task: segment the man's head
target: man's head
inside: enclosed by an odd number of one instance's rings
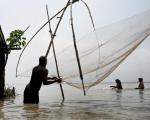
[[[143,82],[143,78],[138,78],[139,82]]]
[[[122,82],[118,79],[114,80],[117,82],[115,83],[120,83]]]
[[[44,66],[45,67],[47,63],[47,58],[45,56],[41,56],[39,59],[39,65]]]

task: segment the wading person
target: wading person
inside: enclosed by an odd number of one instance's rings
[[[137,88],[134,89],[144,89],[144,87],[143,78],[138,78],[139,84]]]
[[[39,103],[39,91],[42,85],[43,83],[43,85],[47,85],[52,84],[57,82],[59,83],[61,82],[61,78],[51,77],[53,78],[48,77],[48,70],[46,68],[47,60],[45,56],[41,56],[39,59],[39,65],[35,66],[32,71],[31,79],[30,81],[25,88],[24,93],[24,98],[23,102],[26,103],[35,103],[35,104]],[[48,80],[52,79],[51,80],[51,81]]]
[[[116,79],[115,82],[116,82],[116,86],[109,86],[113,88],[112,89],[116,88],[119,89],[123,89],[122,86],[121,81],[118,79]]]

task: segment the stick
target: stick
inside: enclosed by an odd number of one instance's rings
[[[75,50],[76,56],[77,61],[79,70],[80,78],[82,82],[83,89],[84,93],[84,95],[86,95],[85,88],[84,84],[82,71],[81,66],[81,65],[80,61],[77,47],[76,43],[76,39],[74,29],[73,23],[72,10],[72,3],[71,6],[70,11],[71,21],[71,25],[73,37],[74,46]]]
[[[54,42],[52,42],[53,52],[56,65],[56,67],[58,78],[60,78],[60,76],[58,66],[56,55],[55,51]],[[49,23],[49,30],[51,37],[51,41],[53,37],[53,34],[51,28],[50,21],[49,20],[50,18],[49,17],[48,6],[46,4],[47,15]],[[62,84],[60,82],[60,87],[62,95],[63,100],[64,102],[65,97],[64,96],[63,87],[62,89]]]

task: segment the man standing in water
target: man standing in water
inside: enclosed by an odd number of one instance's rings
[[[47,85],[52,84],[56,82],[60,83],[61,82],[61,78],[52,77],[54,78],[52,78],[48,77],[48,70],[46,68],[47,60],[45,56],[41,56],[39,59],[39,65],[34,67],[32,71],[31,79],[29,83],[29,85],[28,83],[24,91],[24,98],[23,102],[26,103],[33,103],[38,104],[39,102],[39,91],[42,85],[43,82],[43,85]],[[49,81],[47,80],[51,79],[54,81]]]

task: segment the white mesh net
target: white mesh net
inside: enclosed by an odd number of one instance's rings
[[[77,41],[77,44],[81,66],[83,74],[85,87],[87,89],[98,84],[114,71],[128,55],[134,51],[139,44],[149,36],[150,32],[150,11],[147,11],[140,14],[118,22],[110,25],[104,26],[106,27],[96,29],[96,31],[91,32],[81,39]],[[57,56],[59,71],[64,83],[65,83],[78,88],[82,88],[78,67],[73,44],[64,49],[60,52],[56,54]],[[54,58],[52,58],[54,57],[49,55],[48,58],[48,62],[47,67],[49,71],[49,75],[57,75]],[[19,75],[26,76],[30,76],[31,72],[31,70],[26,71],[28,72],[20,72],[23,73]]]

